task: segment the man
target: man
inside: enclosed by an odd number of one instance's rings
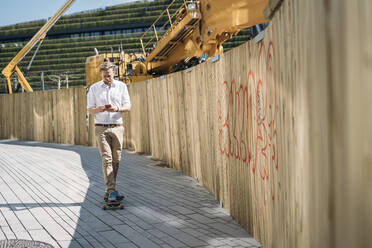
[[[120,195],[116,189],[116,179],[119,167],[119,163],[121,158],[121,153],[123,142],[123,135],[124,129],[122,117],[122,113],[130,111],[131,106],[130,99],[127,87],[124,83],[114,79],[114,73],[115,65],[107,61],[100,65],[100,71],[102,80],[91,85],[87,95],[87,108],[89,113],[94,115],[95,129],[95,133],[98,147],[102,161],[102,167],[106,189],[104,200],[107,201],[115,201],[122,200],[124,197]]]

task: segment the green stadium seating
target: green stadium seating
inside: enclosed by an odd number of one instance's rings
[[[57,82],[51,79],[51,76],[60,76],[63,81],[67,73],[69,80],[69,87],[73,87],[85,85],[85,64],[86,58],[95,54],[94,48],[98,49],[99,53],[106,53],[117,52],[121,45],[126,53],[137,52],[141,52],[141,47],[139,39],[143,32],[132,33],[110,34],[84,37],[62,38],[45,39],[32,64],[30,71],[26,72],[26,68],[31,59],[36,48],[36,46],[25,57],[19,64],[20,69],[25,75],[31,86],[35,90],[41,90],[41,73],[44,72],[45,89],[57,89]],[[115,25],[152,23],[168,5],[172,1],[162,1],[142,2],[112,6],[92,11],[63,16],[49,32],[60,30],[82,29],[92,27],[107,27]],[[32,22],[0,27],[0,36],[5,37],[10,35],[36,33],[45,22],[45,19]],[[27,42],[0,42],[0,69],[1,71]],[[241,31],[237,36],[224,43],[224,52],[243,43],[252,38],[249,29]],[[171,12],[176,11],[183,1],[177,0],[177,4],[171,8]],[[0,93],[5,91],[4,83],[0,83]],[[61,87],[66,87],[64,82]],[[144,38],[145,43],[148,39]]]

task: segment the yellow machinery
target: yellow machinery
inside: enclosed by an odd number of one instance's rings
[[[58,11],[55,15],[51,18],[47,22],[31,39],[18,53],[2,71],[2,73],[5,77],[6,80],[5,85],[8,90],[9,94],[12,94],[12,88],[10,79],[13,73],[16,73],[18,77],[18,81],[20,84],[26,91],[31,92],[33,91],[31,87],[17,65],[38,42],[41,44],[47,33],[50,29],[58,20],[62,14],[75,0],[68,0]]]
[[[115,53],[101,54],[93,56],[87,58],[85,66],[86,68],[86,76],[87,86],[102,79],[99,70],[99,65],[103,63],[106,58],[113,62],[117,63],[117,70],[115,74],[119,77],[120,80],[126,83],[144,81],[153,77],[147,73],[147,69],[144,62],[146,58],[142,53],[136,53],[126,54],[123,52],[119,53]]]
[[[180,8],[175,13],[170,14],[169,9],[176,2],[173,0],[158,18],[142,36],[140,40],[143,53],[133,54],[116,53],[96,55],[87,58],[86,65],[86,74],[87,86],[101,79],[99,72],[98,67],[106,57],[118,65],[118,70],[116,74],[121,80],[127,83],[143,81],[150,78],[175,71],[181,68],[186,64],[197,63],[198,58],[204,54],[212,57],[222,53],[222,43],[238,33],[240,30],[265,22],[264,10],[269,0],[205,0],[189,1],[185,0]],[[165,14],[169,20],[159,28],[158,22]]]

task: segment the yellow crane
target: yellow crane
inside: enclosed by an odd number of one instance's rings
[[[121,80],[127,83],[143,81],[150,78],[172,72],[184,67],[184,65],[195,63],[204,54],[211,57],[221,54],[223,50],[222,43],[231,38],[241,30],[268,21],[265,17],[264,11],[270,0],[184,0],[180,8],[172,14],[169,9],[177,2],[173,0],[152,25],[145,31],[140,40],[142,51],[138,53],[128,54],[121,53],[99,54],[87,58],[86,63],[86,76],[87,86],[100,80],[100,76],[98,68],[101,63],[107,58],[118,65],[118,69],[116,75]],[[164,15],[168,19],[160,28],[160,21]]]
[[[13,73],[17,74],[19,84],[28,92],[32,92],[33,90],[17,65],[31,50],[39,41],[42,42],[46,35],[46,34],[50,29],[58,20],[64,11],[66,11],[69,6],[75,1],[73,0],[67,0],[65,4],[59,9],[55,15],[46,22],[43,26],[31,39],[18,53],[2,71],[5,78],[5,86],[8,90],[8,94],[12,94],[11,77]]]

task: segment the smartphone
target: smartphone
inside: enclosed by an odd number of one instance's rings
[[[107,109],[111,108],[111,104],[106,104],[105,107]]]

